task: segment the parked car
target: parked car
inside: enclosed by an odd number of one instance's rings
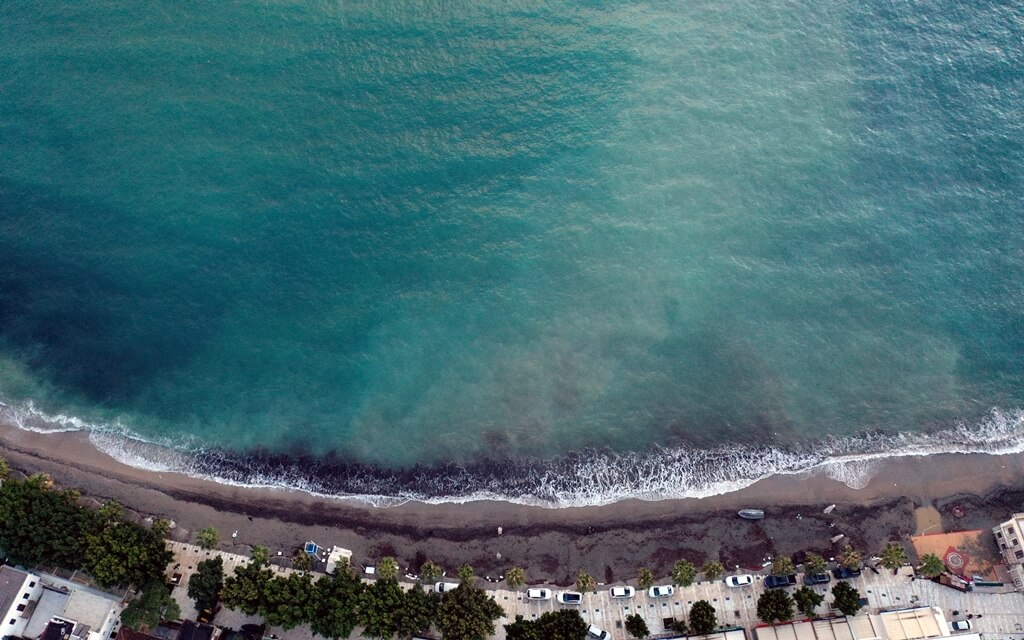
[[[528,600],[549,600],[551,597],[551,590],[544,588],[531,588],[526,590],[526,596]]]
[[[458,588],[459,583],[443,582],[444,581],[435,583],[435,591],[439,593],[444,593],[448,592],[453,591]]]
[[[769,589],[789,587],[797,585],[797,578],[795,574],[784,576],[776,576],[770,575],[765,578],[765,588]]]
[[[650,598],[669,597],[674,594],[674,587],[671,585],[661,585],[657,586],[653,586],[647,591]]]
[[[635,588],[631,586],[619,586],[615,587],[612,587],[609,592],[612,598],[632,598],[635,594]]]
[[[832,574],[836,579],[847,579],[860,576],[862,571],[859,569],[851,569],[841,566],[833,569]]]
[[[592,638],[598,640],[605,640],[609,638],[610,634],[606,631],[595,625],[589,625],[587,632],[587,637]]]
[[[831,576],[827,573],[821,573],[819,574],[804,574],[803,580],[804,584],[809,586],[827,584],[831,581]]]
[[[952,622],[951,626],[954,631],[970,631],[972,628],[971,620],[961,620]]]
[[[725,578],[724,581],[727,587],[739,587],[748,586],[753,583],[753,576],[749,574],[744,574],[740,575],[732,575]]]
[[[573,605],[581,603],[583,594],[578,592],[565,591],[557,593],[556,600],[560,603]]]

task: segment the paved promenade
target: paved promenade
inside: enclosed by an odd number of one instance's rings
[[[869,603],[862,612],[875,612],[923,605],[940,607],[950,622],[972,613],[974,630],[983,634],[986,640],[1024,640],[1024,594],[963,593],[927,580],[912,580],[913,570],[906,566],[897,573],[881,569],[878,574],[866,569],[861,576],[849,581]],[[664,618],[686,618],[690,607],[697,600],[705,600],[715,606],[720,624],[743,627],[749,631],[759,623],[756,614],[757,597],[764,591],[762,576],[755,576],[755,583],[749,587],[729,588],[721,581],[701,582],[686,588],[677,588],[674,597],[652,599],[639,590],[633,599],[611,599],[606,586],[594,594],[587,594],[578,609],[585,620],[609,631],[613,640],[629,640],[623,624],[626,615],[641,613],[654,637],[664,631]],[[168,547],[175,553],[174,572],[182,574],[181,585],[173,591],[185,617],[194,616],[195,612],[185,593],[189,576],[198,562],[215,554],[224,557],[225,573],[230,574],[235,566],[249,562],[247,557],[219,551],[208,551],[184,543],[169,543]],[[487,589],[507,613],[507,618],[497,623],[496,640],[505,640],[503,624],[514,620],[517,614],[531,620],[545,612],[567,607],[552,599],[538,602],[525,600],[524,590]],[[224,609],[217,617],[216,624],[236,628],[243,624],[260,619]],[[312,637],[307,627],[286,631],[278,629],[268,631],[285,640],[306,640]],[[826,602],[819,609],[819,616],[828,614],[833,583],[815,588],[826,596]],[[276,568],[283,574],[291,573],[292,569]],[[552,587],[552,592],[557,593],[560,589]]]

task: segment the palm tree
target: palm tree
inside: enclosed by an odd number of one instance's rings
[[[777,576],[785,576],[793,574],[794,570],[794,565],[791,558],[787,556],[779,556],[774,559],[772,563],[771,574]]]
[[[921,557],[921,564],[917,570],[925,577],[932,578],[937,577],[945,571],[945,566],[943,561],[935,554],[929,553]]]
[[[892,570],[895,574],[900,567],[904,565],[908,560],[907,555],[902,545],[895,543],[887,543],[881,554],[881,564],[885,567]]]
[[[827,573],[828,567],[826,560],[820,555],[813,553],[808,553],[804,565],[806,573],[810,575],[819,575]]]
[[[581,569],[578,573],[575,584],[578,591],[584,593],[596,591],[596,581],[593,576],[590,575]]]
[[[430,560],[426,560],[420,567],[420,576],[421,580],[427,583],[432,583],[442,577],[443,571],[441,567],[436,563]]]
[[[472,586],[475,579],[474,570],[470,565],[466,564],[459,568],[458,572],[458,576],[460,583]]]
[[[862,564],[862,557],[860,553],[854,549],[851,545],[847,545],[842,553],[840,557],[840,564],[847,569],[855,570],[860,568]]]
[[[396,559],[392,557],[384,557],[379,562],[376,570],[378,578],[382,580],[396,580],[398,575],[399,568]]]
[[[722,563],[716,560],[713,560],[706,562],[702,569],[705,579],[713,581],[724,575],[724,567]]]
[[[681,587],[686,587],[692,584],[696,576],[696,570],[693,564],[684,559],[680,559],[674,565],[672,573],[672,580],[674,585]]]
[[[649,589],[654,583],[654,577],[652,572],[647,567],[641,567],[638,572],[637,583],[639,587],[643,590]]]
[[[519,566],[514,566],[506,573],[505,578],[506,584],[512,589],[517,589],[523,586],[526,582],[526,577],[525,570]]]

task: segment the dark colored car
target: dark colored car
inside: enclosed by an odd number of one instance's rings
[[[831,581],[831,576],[827,573],[813,574],[805,574],[803,580],[804,584],[809,586],[827,584]]]
[[[862,571],[859,569],[851,569],[841,566],[836,568],[831,572],[836,579],[847,579],[860,576]]]
[[[765,587],[769,589],[776,588],[780,588],[794,586],[797,584],[797,578],[795,574],[784,576],[776,576],[770,575],[765,578]]]

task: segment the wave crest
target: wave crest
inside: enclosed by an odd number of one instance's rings
[[[30,403],[18,408],[0,403],[0,418],[24,429],[42,432],[89,430],[92,444],[120,462],[143,469],[179,473],[237,486],[296,490],[327,497],[354,500],[382,507],[413,501],[436,504],[491,500],[547,507],[597,506],[629,499],[652,500],[707,497],[739,490],[769,476],[819,471],[855,489],[867,486],[882,459],[943,453],[976,453],[1007,454],[1024,452],[1024,410],[1008,413],[995,410],[977,424],[960,423],[945,429],[922,433],[870,434],[854,437],[829,437],[802,447],[731,445],[713,449],[659,448],[643,452],[580,451],[548,459],[489,459],[466,464],[424,465],[398,470],[332,458],[294,457],[262,450],[245,454],[149,441],[133,435],[121,425],[92,425],[73,417],[45,415]]]

